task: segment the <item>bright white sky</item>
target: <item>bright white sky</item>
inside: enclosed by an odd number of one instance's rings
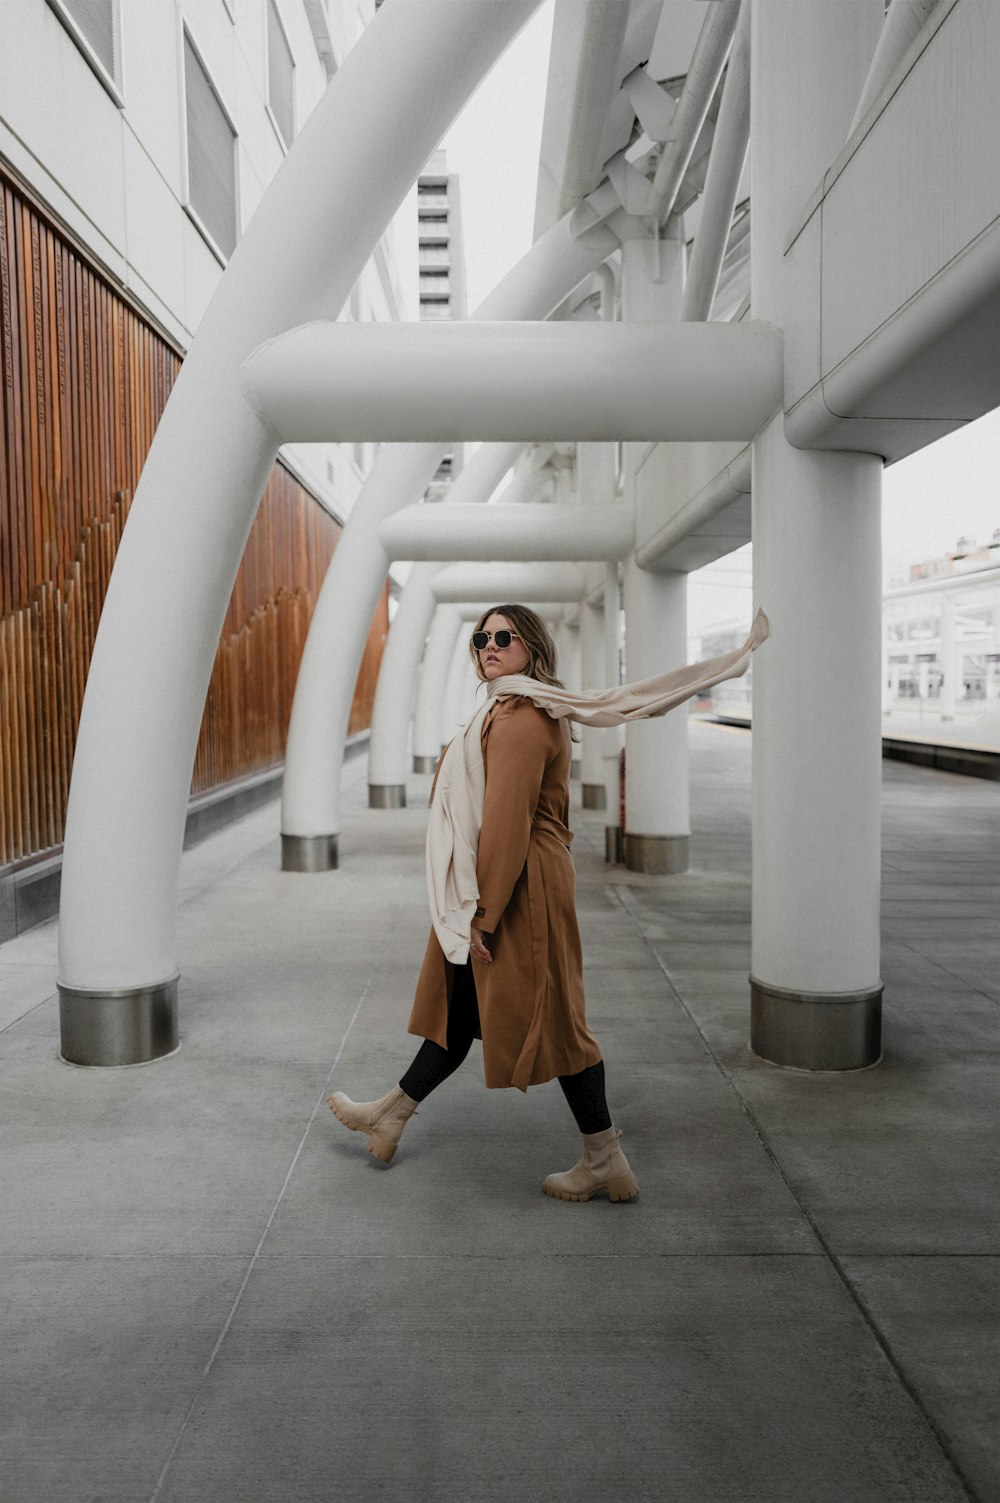
[[[547,0],[477,92],[445,140],[450,170],[460,172],[469,309],[472,313],[492,287],[531,248],[537,171],[554,2]],[[907,578],[910,564],[948,552],[963,535],[987,543],[1000,523],[1000,409],[886,470],[883,500],[883,580]],[[746,615],[748,604],[746,555],[744,550],[691,578],[690,607],[692,634],[697,634],[713,621]]]

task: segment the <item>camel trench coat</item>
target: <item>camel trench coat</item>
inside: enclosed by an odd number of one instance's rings
[[[577,1072],[600,1061],[601,1051],[586,1022],[580,937],[575,908],[575,873],[569,847],[573,837],[568,827],[571,743],[568,722],[554,719],[522,697],[500,700],[485,722],[482,739],[486,776],[484,810],[478,850],[477,875],[480,897],[475,926],[485,932],[494,963],[473,960],[487,1088],[526,1087]],[[447,1013],[456,968],[447,962],[432,928],[418,982],[407,1031],[447,1047]]]

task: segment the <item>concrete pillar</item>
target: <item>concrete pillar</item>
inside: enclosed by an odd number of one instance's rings
[[[583,600],[580,607],[581,678],[584,691],[605,688],[604,619],[603,606]],[[603,775],[603,739],[608,732],[580,726],[581,744],[581,798],[583,807],[589,809],[603,809],[607,807],[606,790]]]
[[[605,758],[618,758],[623,739],[623,731],[581,727],[581,794],[583,807],[597,810],[617,807],[616,795],[609,800],[609,769],[605,767]],[[612,443],[580,442],[577,446],[578,499],[582,505],[619,505],[623,502],[616,495],[616,445]],[[605,651],[605,631],[617,629],[617,622],[607,623],[603,601],[593,605],[583,601],[581,605],[581,670],[584,689],[603,689],[618,680],[608,678],[609,659]],[[620,833],[606,837],[609,853],[614,846],[615,860],[620,853]],[[616,634],[613,649],[614,670],[617,675],[618,650]],[[617,568],[615,564],[614,571],[615,617],[617,613]]]
[[[428,636],[419,672],[413,724],[412,748],[414,772],[433,772],[440,756],[441,746],[442,712],[448,672],[456,640],[463,621],[463,614],[459,607],[451,605],[438,605]]]
[[[579,621],[572,623],[562,620],[556,630],[558,673],[567,689],[578,693],[582,687],[581,672],[581,637]],[[572,781],[579,781],[581,776],[581,741],[573,740],[572,745],[570,777]],[[573,727],[574,738],[580,735],[580,727]]]
[[[659,719],[637,722],[626,727],[626,767],[624,857],[629,870],[661,874],[677,874],[688,870],[690,825],[687,706],[682,706]],[[625,563],[625,682],[645,679],[687,660],[686,573],[644,571],[635,564],[634,555]]]
[[[603,754],[606,817],[605,824],[605,858],[609,863],[620,864],[623,860],[623,832],[620,813],[621,797],[620,759],[624,743],[624,727],[618,727],[604,731]],[[616,562],[605,565],[604,611],[605,631],[604,643],[605,657],[605,687],[619,686],[622,682],[621,671],[622,640],[619,567]]]
[[[775,1063],[804,1069],[852,1069],[880,1059],[881,983],[879,977],[881,583],[880,578],[880,458],[871,454],[802,452],[787,444],[780,412],[759,434],[753,445],[753,526],[755,598],[769,613],[772,636],[754,669],[753,740],[753,902],[751,1046],[758,1055]],[[754,5],[752,16],[752,173],[754,189],[751,304],[754,316],[786,328],[803,312],[786,283],[783,256],[786,229],[842,146],[882,23],[882,0],[826,0],[822,3]]]
[[[629,870],[660,874],[685,872],[689,863],[689,837],[687,715],[682,709],[657,720],[631,723],[625,731],[626,763],[624,861]],[[687,661],[686,576],[672,572],[655,573],[639,569],[632,553],[624,565],[625,675],[627,682],[653,676]],[[684,240],[677,236],[660,241],[635,240],[625,243],[622,254],[622,310],[624,320],[673,322],[678,319],[684,287]],[[638,473],[646,446],[626,445],[625,497],[634,507]]]
[[[441,720],[441,747],[445,746],[465,723],[476,707],[475,698],[475,687],[479,682],[474,673],[469,655],[467,622],[461,621],[453,645],[446,681]],[[473,675],[470,685],[470,670]]]
[[[419,661],[435,608],[431,582],[438,569],[436,564],[421,563],[414,566],[403,590],[395,616],[389,629],[378,679],[373,707],[368,766],[369,807],[390,809],[406,807],[405,779],[410,725]]]

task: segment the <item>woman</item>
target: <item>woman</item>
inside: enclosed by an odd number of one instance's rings
[[[583,1138],[583,1154],[572,1170],[547,1176],[541,1188],[556,1199],[583,1201],[606,1191],[612,1201],[632,1201],[639,1191],[607,1109],[602,1051],[586,1023],[580,938],[575,909],[575,879],[568,826],[571,743],[568,725],[518,694],[493,700],[481,730],[485,785],[476,861],[478,904],[471,925],[470,959],[463,965],[449,962],[433,929],[428,942],[407,1030],[426,1040],[396,1087],[378,1101],[359,1104],[337,1091],[328,1101],[341,1124],[368,1135],[368,1151],[387,1164],[393,1157],[404,1127],[418,1105],[465,1060],[474,1037],[482,1038],[487,1088],[538,1086],[557,1077]],[[488,685],[506,675],[521,675],[557,687],[555,646],[542,618],[521,605],[501,605],[487,611],[477,624],[469,645],[479,679]]]

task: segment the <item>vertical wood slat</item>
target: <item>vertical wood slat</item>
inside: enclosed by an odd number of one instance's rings
[[[60,229],[0,169],[0,348],[4,362],[0,398],[0,866],[23,860],[61,843],[73,752],[93,643],[110,573],[139,474],[179,369],[179,356],[100,275]],[[201,793],[277,764],[282,760],[296,676],[311,613],[341,528],[280,463],[269,478],[226,612],[201,728],[191,790]],[[350,730],[368,726],[388,620],[387,588],[373,619],[352,706]]]

